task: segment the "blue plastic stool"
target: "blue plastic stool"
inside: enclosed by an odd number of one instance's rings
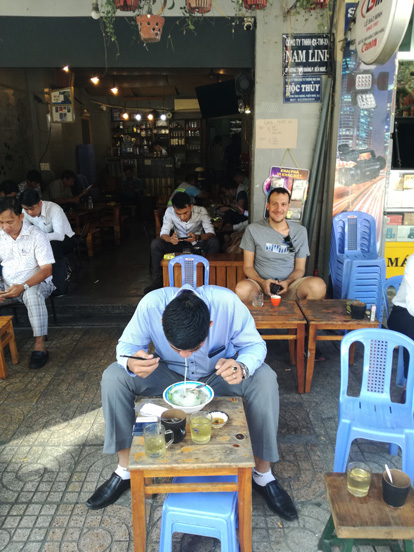
[[[174,532],[179,532],[216,538],[221,540],[221,552],[239,552],[239,546],[236,531],[238,516],[238,492],[201,492],[197,493],[176,493],[168,494],[164,502],[162,513],[161,532],[159,552],[172,552],[172,536]],[[209,477],[175,477],[172,482],[216,482],[220,481],[229,482],[237,481],[237,476],[213,476]]]

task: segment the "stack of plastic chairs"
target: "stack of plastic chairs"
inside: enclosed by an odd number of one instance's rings
[[[375,303],[377,310],[377,319],[382,320],[383,298],[382,292],[386,276],[386,270],[385,259],[378,255],[376,243],[376,222],[372,216],[363,212],[356,211],[340,213],[334,217],[332,233],[329,265],[333,288],[333,298],[345,298],[361,300],[366,303],[368,309]]]

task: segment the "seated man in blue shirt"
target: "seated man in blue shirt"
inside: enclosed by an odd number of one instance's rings
[[[130,475],[127,469],[135,417],[134,402],[136,395],[160,396],[168,385],[184,380],[185,359],[190,380],[204,382],[213,374],[210,384],[216,395],[243,397],[255,461],[253,473],[253,486],[266,500],[271,509],[286,520],[297,519],[297,512],[292,500],[275,479],[269,463],[279,460],[276,440],[279,412],[279,400],[276,373],[264,362],[266,355],[266,345],[257,331],[252,315],[232,291],[216,286],[203,286],[195,290],[187,284],[180,289],[169,287],[154,291],[141,300],[133,317],[124,331],[117,347],[117,361],[106,369],[102,378],[102,398],[104,417],[106,422],[104,452],[108,454],[118,453],[119,465],[110,478],[98,488],[86,503],[89,509],[100,509],[114,503],[130,485]],[[151,341],[161,358],[147,352]],[[127,358],[123,355],[133,355],[142,359]]]

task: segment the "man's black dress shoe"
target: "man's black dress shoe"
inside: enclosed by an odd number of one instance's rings
[[[47,351],[45,352],[41,351],[33,351],[31,354],[29,362],[29,368],[32,369],[39,369],[43,367],[47,362],[49,358],[49,352]]]
[[[264,497],[270,509],[285,520],[292,521],[298,518],[297,510],[292,500],[288,494],[280,485],[277,480],[271,481],[265,486],[259,486],[253,479],[252,484],[253,488]]]
[[[130,479],[124,480],[114,472],[109,479],[102,484],[87,501],[86,504],[88,508],[94,510],[101,509],[116,502],[123,492],[130,488]]]

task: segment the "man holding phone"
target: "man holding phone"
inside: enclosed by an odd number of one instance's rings
[[[74,250],[75,246],[74,232],[64,211],[58,204],[48,201],[41,200],[37,191],[28,189],[23,192],[20,196],[20,200],[23,210],[25,221],[37,227],[46,234],[56,261]]]
[[[269,214],[269,218],[252,224],[247,227],[243,236],[240,247],[244,250],[244,272],[247,278],[237,283],[236,293],[244,303],[250,304],[255,293],[262,291],[267,295],[278,294],[287,299],[324,299],[326,291],[326,285],[320,277],[305,277],[306,259],[309,254],[308,242],[306,228],[299,224],[286,219],[290,203],[290,194],[285,188],[277,187],[269,192],[266,206]]]
[[[212,254],[220,252],[220,244],[218,239],[215,235],[214,229],[207,211],[204,207],[193,205],[189,196],[183,192],[177,192],[172,199],[172,206],[167,208],[163,220],[163,224],[160,233],[160,237],[151,241],[151,265],[154,278],[153,283],[144,289],[144,295],[163,286],[162,275],[162,271],[160,263],[165,253],[182,252],[187,248],[192,249],[193,246],[200,245],[205,253]]]

